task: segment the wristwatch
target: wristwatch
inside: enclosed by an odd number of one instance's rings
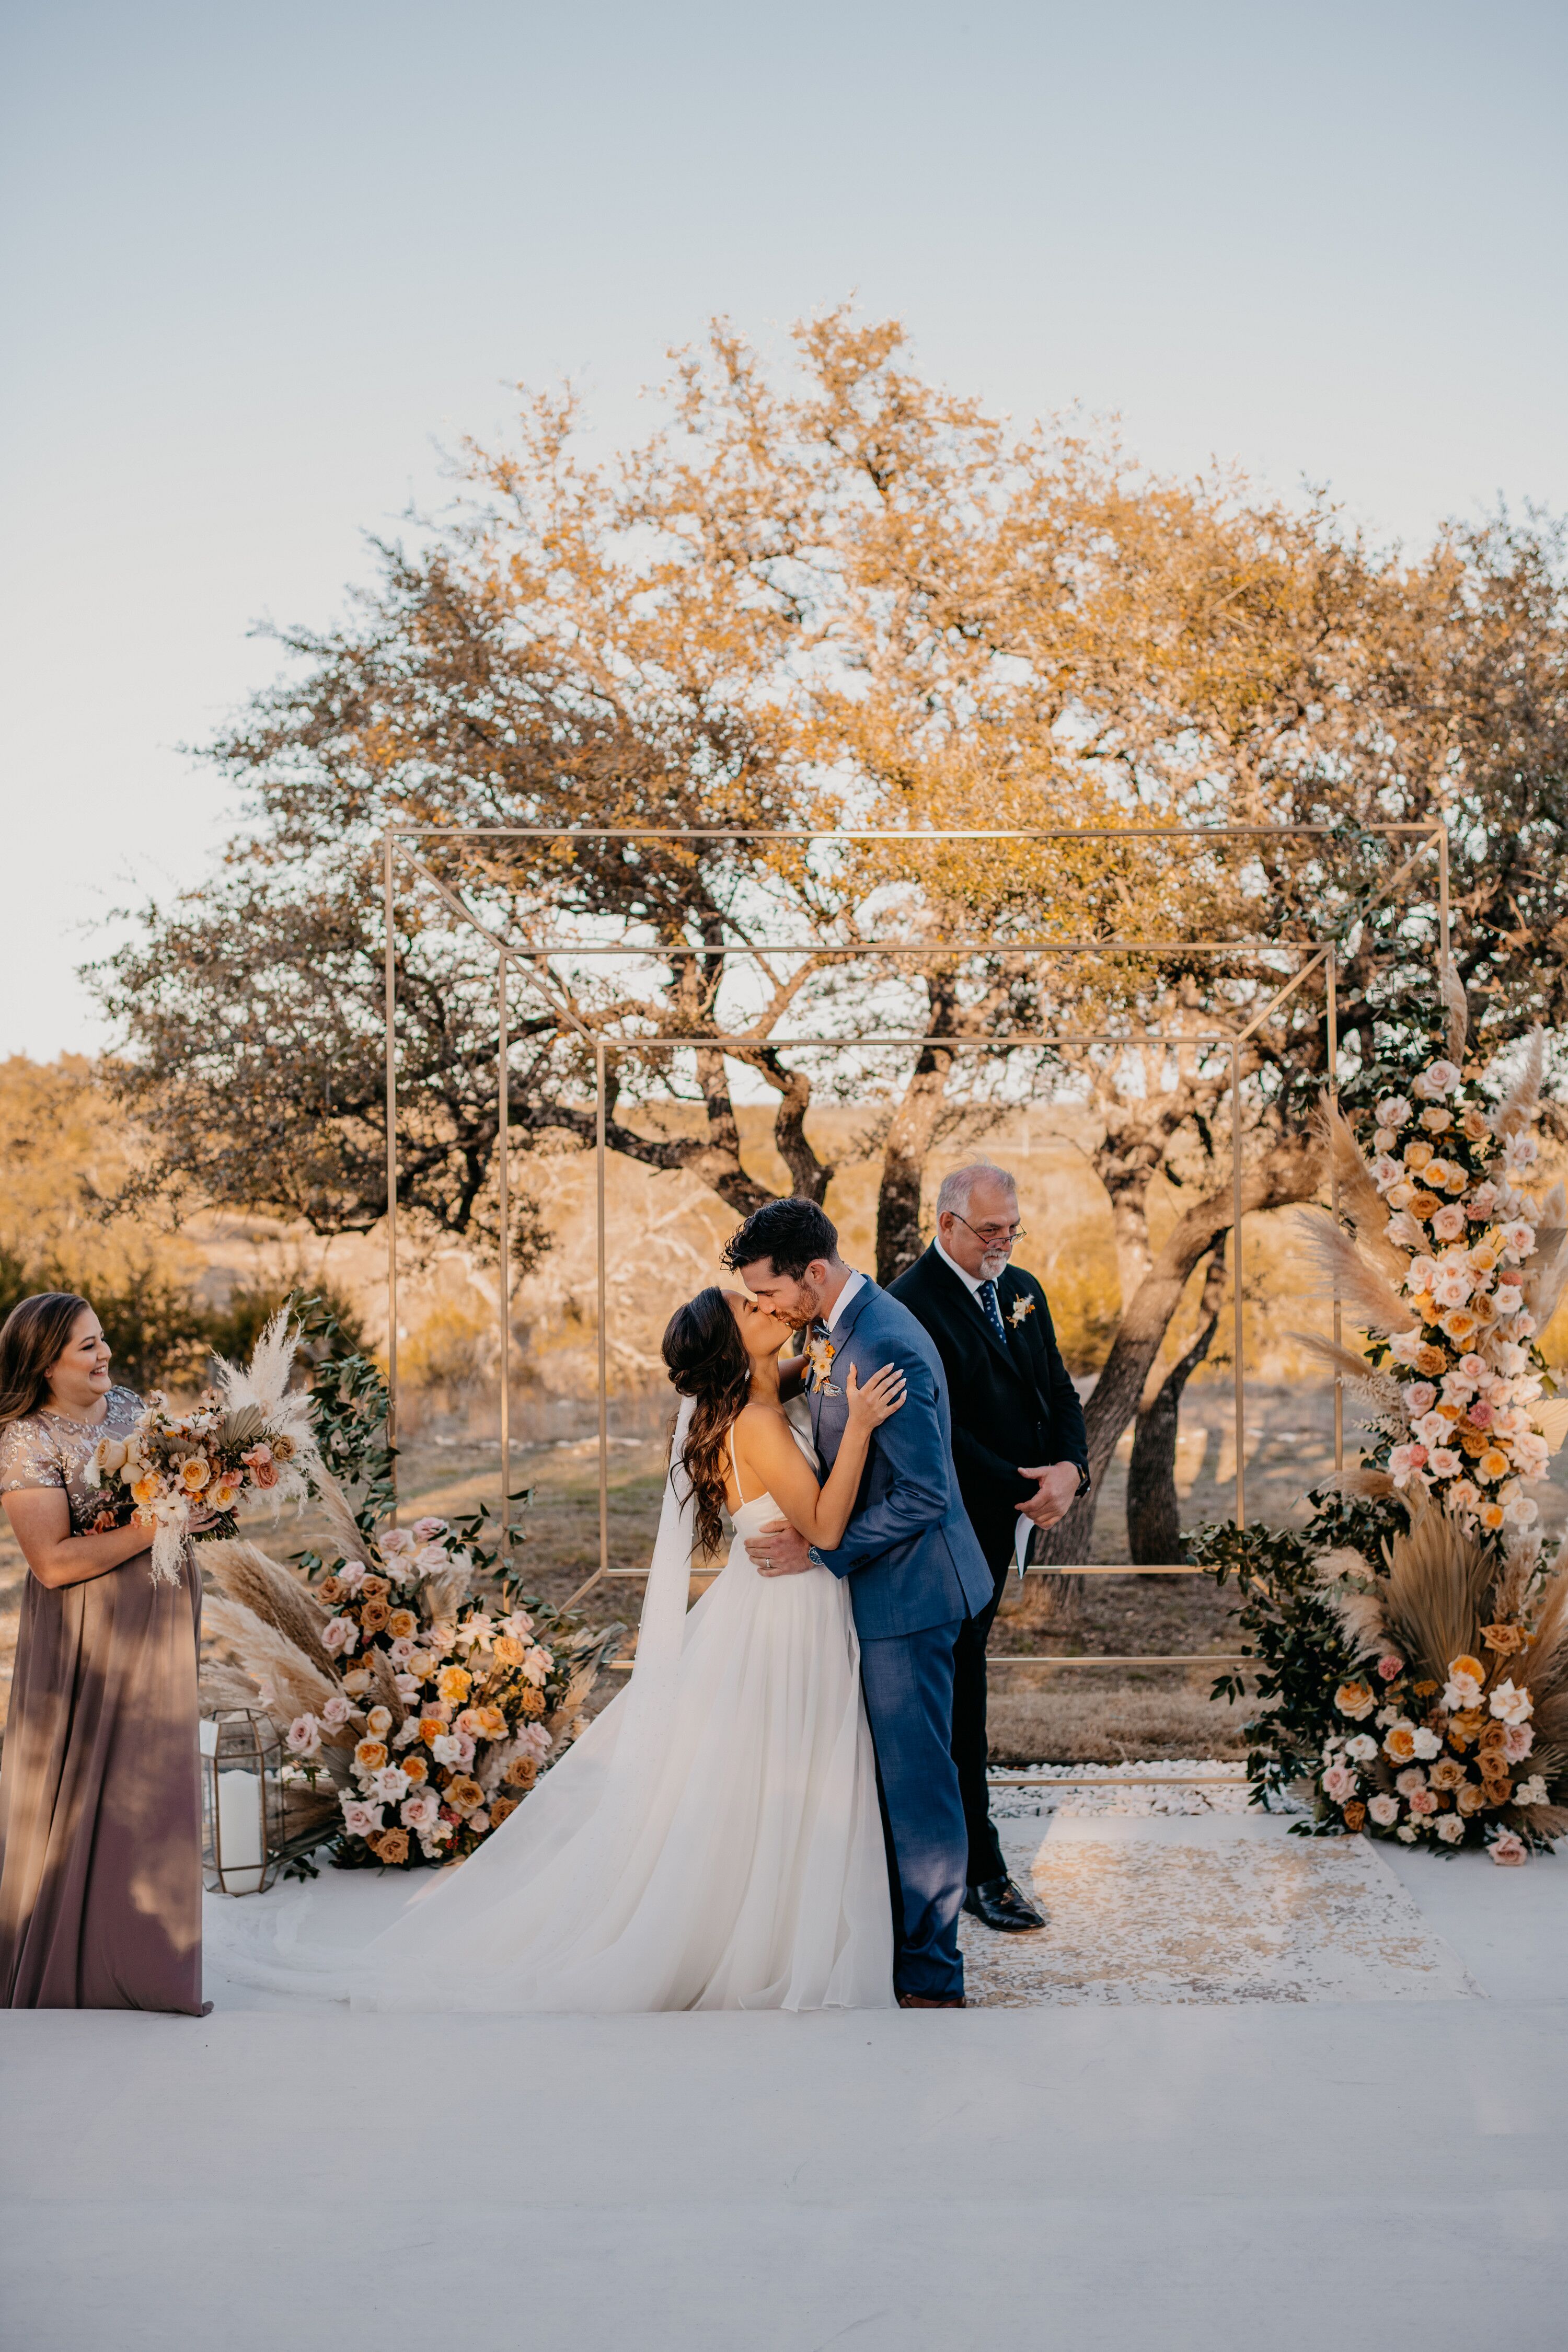
[[[808,1545],[807,1551],[807,1558],[810,1564],[816,1568],[824,1569],[827,1566],[816,1547]]]
[[[1080,1499],[1091,1490],[1093,1481],[1088,1466],[1080,1466],[1078,1486],[1075,1495],[1075,1501]]]

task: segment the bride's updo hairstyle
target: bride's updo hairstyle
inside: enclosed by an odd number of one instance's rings
[[[717,1286],[707,1287],[673,1314],[663,1335],[662,1354],[677,1393],[694,1402],[681,1463],[694,1496],[697,1536],[704,1549],[711,1555],[724,1548],[723,1512],[726,1501],[727,1440],[729,1428],[750,1398],[751,1364],[726,1293]]]

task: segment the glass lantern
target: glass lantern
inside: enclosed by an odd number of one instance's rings
[[[208,1891],[243,1896],[268,1889],[287,1856],[282,1743],[269,1717],[260,1709],[227,1708],[200,1721],[203,1803],[204,1884]]]

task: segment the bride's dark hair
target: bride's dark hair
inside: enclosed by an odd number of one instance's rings
[[[716,1286],[706,1288],[673,1314],[663,1335],[662,1354],[676,1391],[695,1402],[680,1461],[695,1498],[697,1535],[704,1549],[711,1554],[723,1549],[728,1431],[750,1396],[751,1365],[727,1293]]]

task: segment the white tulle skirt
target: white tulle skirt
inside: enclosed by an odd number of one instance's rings
[[[213,1955],[229,1976],[382,2009],[589,2011],[889,2007],[893,2003],[890,1906],[872,1751],[860,1696],[858,1646],[846,1588],[826,1570],[765,1580],[752,1569],[743,1540],[776,1509],[766,1496],[742,1507],[728,1564],[702,1599],[668,1634],[663,1668],[644,1612],[648,1660],[506,1823],[466,1863],[436,1877],[423,1896],[352,1961],[252,1947]]]

